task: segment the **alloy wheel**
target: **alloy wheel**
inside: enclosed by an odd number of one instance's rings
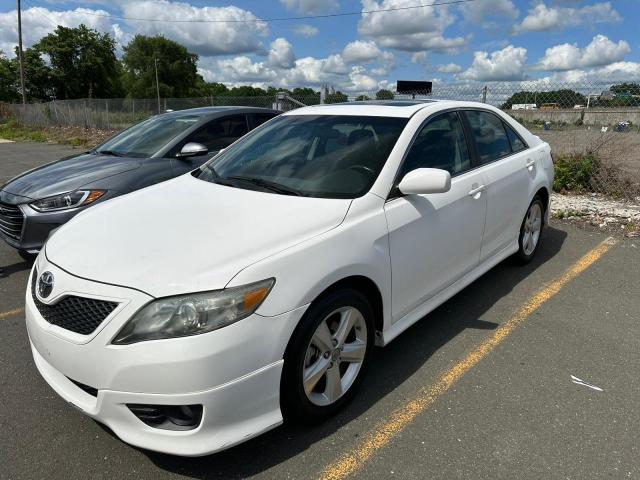
[[[362,313],[354,307],[346,306],[333,311],[320,322],[314,333],[305,353],[302,377],[305,394],[310,402],[318,406],[325,406],[333,404],[339,399],[350,389],[357,377],[363,364],[368,344],[367,325]]]
[[[542,226],[542,210],[538,202],[534,202],[530,207],[525,218],[522,234],[522,239],[521,244],[525,255],[529,256],[534,252],[538,243]]]

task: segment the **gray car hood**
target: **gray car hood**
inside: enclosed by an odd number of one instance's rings
[[[85,154],[59,160],[28,171],[16,177],[5,184],[0,189],[14,195],[31,199],[40,199],[75,190],[85,185],[118,174],[138,168],[140,164],[140,159],[90,154]]]

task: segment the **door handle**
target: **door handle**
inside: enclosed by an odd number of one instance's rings
[[[533,160],[531,160],[526,163],[525,166],[529,171],[533,171],[533,169],[536,163],[535,159]]]
[[[485,190],[486,188],[486,186],[485,185],[481,185],[471,189],[468,193],[469,196],[474,197]]]

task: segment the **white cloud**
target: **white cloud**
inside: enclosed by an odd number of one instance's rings
[[[201,61],[199,72],[206,80],[212,82],[214,81],[226,83],[245,83],[268,82],[275,80],[278,77],[276,71],[268,66],[265,62],[253,62],[248,56],[238,56],[233,58],[221,59],[210,63],[205,61]]]
[[[147,0],[127,3],[123,6],[123,14],[128,17],[151,18],[162,20],[206,20],[210,22],[182,23],[126,21],[138,33],[146,35],[163,35],[184,45],[191,51],[203,55],[217,55],[253,52],[258,51],[261,47],[260,37],[268,35],[268,28],[266,23],[257,19],[253,13],[234,6],[218,7],[196,7],[186,3],[172,2],[165,0]],[[212,20],[225,20],[244,21],[241,23],[211,23]]]
[[[349,64],[362,63],[368,63],[377,60],[382,54],[381,50],[378,47],[373,41],[365,41],[357,40],[347,44],[343,49],[342,56],[345,62]]]
[[[117,38],[119,28],[118,26],[113,26],[106,17],[92,14],[108,15],[107,11],[78,8],[74,10],[60,11],[53,11],[40,7],[32,7],[22,11],[23,47],[30,47],[44,36],[54,31],[57,24],[67,27],[76,27],[82,24],[102,32],[114,34]],[[18,40],[16,17],[18,13],[14,10],[8,12],[0,13],[0,48],[9,56],[14,57],[14,50]]]
[[[293,27],[293,31],[294,35],[301,36],[307,38],[311,38],[315,36],[319,33],[319,29],[314,26],[306,24],[300,24]]]
[[[287,69],[294,67],[295,56],[293,51],[292,44],[283,38],[277,38],[271,43],[267,62],[269,66]]]
[[[592,39],[591,43],[584,48],[580,48],[575,44],[566,43],[554,46],[546,50],[545,55],[539,62],[538,67],[543,70],[558,71],[564,71],[573,70],[578,68],[602,66],[623,60],[625,55],[630,52],[630,46],[626,41],[622,40],[617,43],[612,41],[607,37],[603,35],[597,35]]]
[[[427,56],[428,56],[427,52],[423,51],[419,52],[416,52],[411,55],[411,62],[417,64],[421,65],[425,65],[427,62]]]
[[[306,14],[312,14],[339,9],[339,4],[337,0],[280,0],[283,5],[287,8],[293,10]]]
[[[565,8],[567,7],[548,6],[544,3],[537,4],[535,7],[529,10],[528,14],[519,25],[514,28],[514,33],[524,32],[557,30],[569,27],[573,27],[603,23],[608,23],[621,21],[621,17],[617,11],[613,9],[610,2],[603,2],[577,8],[573,7]]]
[[[358,30],[361,35],[375,39],[378,44],[384,47],[413,52],[431,50],[451,52],[465,45],[468,39],[462,37],[444,38],[445,29],[455,21],[455,16],[451,14],[447,6],[437,6],[433,7],[417,8],[373,13],[363,13],[358,25]],[[362,10],[367,11],[412,6],[416,5],[414,0],[362,0]]]
[[[487,18],[504,17],[511,19],[518,18],[519,12],[512,0],[484,0],[466,3],[461,5],[460,9],[465,19],[470,22],[478,24],[484,23]]]
[[[441,73],[459,73],[463,70],[461,66],[457,64],[453,63],[447,63],[449,64],[444,64],[436,66],[436,70]]]
[[[527,59],[527,51],[525,48],[509,45],[503,49],[490,53],[483,51],[478,51],[474,53],[474,59],[472,65],[465,71],[460,74],[459,78],[468,80],[487,81],[499,81],[518,80],[523,79],[525,75],[524,70]]]

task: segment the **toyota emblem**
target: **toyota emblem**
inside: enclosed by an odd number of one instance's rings
[[[47,298],[51,293],[53,289],[54,283],[54,276],[50,271],[46,271],[39,277],[38,286],[38,292],[41,298]]]

